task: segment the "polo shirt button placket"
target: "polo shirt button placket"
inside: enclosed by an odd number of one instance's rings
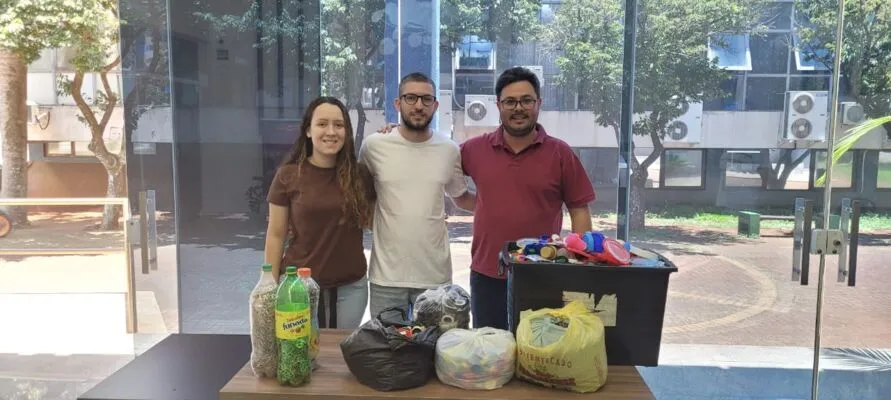
[[[514,168],[519,168],[520,166],[520,159],[521,155],[519,154],[512,154],[511,157],[509,164],[509,167]]]

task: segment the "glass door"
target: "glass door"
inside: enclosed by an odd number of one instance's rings
[[[177,224],[176,153],[173,139],[174,127],[183,123],[189,116],[173,112],[175,105],[181,102],[183,89],[171,84],[171,62],[168,49],[170,44],[167,26],[167,11],[165,2],[150,1],[146,2],[121,2],[121,19],[128,22],[122,25],[121,38],[124,97],[124,113],[127,149],[128,198],[132,212],[129,228],[131,276],[131,300],[134,305],[134,354],[140,354],[170,334],[179,332]]]
[[[837,11],[828,19],[811,5],[800,4],[795,8],[810,20],[813,26],[810,38],[823,39],[831,32],[835,49],[843,49],[838,53],[828,53],[839,96],[832,101],[836,133],[827,143],[827,151],[817,157],[821,185],[825,181],[822,219],[816,228],[826,228],[826,245],[819,230],[813,236],[817,246],[821,279],[820,297],[818,301],[819,330],[815,342],[819,357],[814,358],[819,371],[814,377],[813,399],[885,399],[891,391],[891,314],[888,307],[891,291],[887,257],[891,254],[888,228],[891,224],[888,212],[891,202],[889,195],[888,152],[891,136],[891,87],[875,83],[886,82],[890,68],[885,62],[879,71],[870,72],[876,59],[888,59],[891,49],[885,46],[891,26],[891,14],[882,11],[881,2],[861,3],[844,0],[838,3],[844,9],[843,20]],[[879,39],[869,34],[874,30],[885,33]]]
[[[824,260],[810,256],[827,243],[821,225],[824,204],[829,204],[832,185],[815,185],[816,168],[831,174],[833,166],[813,160],[833,148],[830,107],[838,101],[831,66],[814,66],[812,53],[803,53],[801,25],[794,2],[721,1],[697,11],[702,20],[712,23],[662,26],[657,22],[675,13],[667,3],[626,1],[626,26],[635,23],[633,42],[626,33],[622,123],[619,138],[620,168],[617,202],[617,235],[637,246],[658,251],[678,265],[679,272],[671,277],[668,291],[659,367],[640,369],[658,399],[741,398],[810,398],[814,395],[823,302]],[[821,16],[834,15],[836,2],[812,2]],[[693,64],[704,40],[712,65]],[[738,18],[722,18],[729,13]],[[828,42],[835,41],[834,30]]]

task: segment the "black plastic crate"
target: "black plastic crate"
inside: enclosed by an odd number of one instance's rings
[[[499,261],[508,278],[508,327],[515,335],[521,311],[545,308],[562,308],[569,300],[582,299],[594,305],[605,326],[605,341],[608,365],[620,365],[657,366],[658,362],[668,285],[670,274],[677,271],[677,267],[661,255],[657,254],[665,267],[619,266],[608,266],[546,262],[511,262],[509,249],[516,248],[516,242],[507,242],[502,250]]]

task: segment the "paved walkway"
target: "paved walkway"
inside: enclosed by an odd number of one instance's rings
[[[679,272],[671,276],[663,333],[665,347],[692,346],[683,353],[696,355],[701,363],[728,358],[718,350],[734,346],[766,346],[773,349],[798,348],[795,364],[807,365],[807,352],[814,342],[817,258],[812,259],[811,285],[803,286],[791,280],[791,237],[780,231],[757,240],[738,238],[732,231],[683,229],[676,227],[649,227],[645,236],[633,241],[639,245],[659,251],[679,265]],[[34,365],[35,354],[107,354],[102,366],[85,375],[81,358],[53,362],[54,371],[36,373],[56,377],[71,377],[63,386],[70,389],[86,381],[101,378],[128,357],[128,348],[140,345],[121,331],[122,304],[119,300],[91,303],[100,298],[121,298],[123,278],[120,256],[9,259],[0,260],[0,306],[3,321],[20,320],[24,311],[29,315],[53,315],[64,309],[67,316],[85,318],[67,325],[84,325],[105,331],[110,339],[91,342],[70,335],[71,341],[38,340],[28,332],[46,331],[47,327],[32,325],[5,333],[0,359],[0,386],[20,385],[23,371],[14,376],[11,365]],[[181,303],[183,331],[201,333],[248,333],[248,294],[258,279],[263,245],[262,229],[248,222],[229,219],[206,221],[181,231],[178,282],[174,247],[168,236],[159,249],[157,269],[146,275],[136,273],[140,320],[150,332],[174,331],[179,316],[176,304]],[[828,262],[822,339],[824,347],[858,347],[891,349],[891,270],[885,260],[891,255],[890,236],[866,236],[861,244],[857,286],[852,288],[835,281],[835,260]],[[472,226],[470,217],[449,218],[455,282],[469,289],[469,252]],[[606,233],[611,226],[605,221],[597,221]],[[67,292],[68,302],[52,292]],[[67,237],[78,238],[77,230],[71,230]],[[666,349],[665,357],[679,354]],[[692,348],[713,350],[696,352]]]

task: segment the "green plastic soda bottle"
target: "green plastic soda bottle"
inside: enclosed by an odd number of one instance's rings
[[[282,281],[277,289],[275,314],[276,326],[276,336],[279,342],[279,353],[277,377],[279,384],[287,386],[300,386],[310,382],[311,372],[310,344],[311,334],[311,311],[309,294],[304,284],[297,276],[297,268],[289,265],[286,269],[286,277]]]

